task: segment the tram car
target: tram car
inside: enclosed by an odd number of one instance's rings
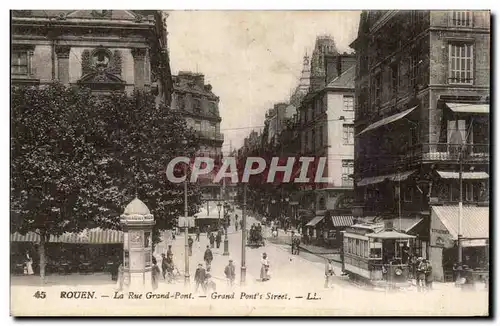
[[[413,245],[414,236],[398,232],[391,227],[387,226],[382,223],[362,223],[353,225],[342,232],[342,253],[341,257],[343,274],[348,275],[351,280],[379,288],[402,288],[410,286],[411,272],[409,262],[409,255],[410,249]]]
[[[258,247],[263,246],[265,245],[264,238],[262,232],[262,227],[259,225],[252,225],[249,231],[247,239],[247,246],[252,247]]]

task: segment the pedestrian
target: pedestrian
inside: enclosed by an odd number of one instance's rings
[[[162,253],[161,256],[162,256],[162,260],[161,264],[162,268],[162,275],[164,280],[165,280],[167,271],[167,259],[164,253]]]
[[[425,272],[427,268],[426,269],[426,264],[422,257],[417,258],[417,286],[418,292],[421,292],[425,290],[425,285],[426,277]]]
[[[29,252],[26,252],[26,259],[25,263],[26,269],[26,275],[33,275],[34,273],[32,266],[33,262],[32,258],[30,257]]]
[[[426,260],[426,265],[425,276],[426,286],[427,290],[432,290],[433,278],[432,272],[432,268],[431,264],[429,260]]]
[[[236,220],[235,225],[235,230],[237,233],[238,229],[238,224]]]
[[[171,233],[172,237],[172,240],[175,240],[176,238],[176,229],[174,228]]]
[[[336,275],[334,271],[332,261],[331,259],[327,259],[327,265],[325,271],[325,277],[326,275],[325,284],[325,288],[329,288],[332,286],[333,276]]]
[[[243,220],[240,220],[240,227],[243,231],[244,229]]]
[[[171,245],[168,245],[167,255],[167,259],[169,256],[172,260],[173,258],[173,254],[171,246],[172,247]]]
[[[216,238],[216,246],[218,250],[220,248],[220,244],[222,240],[221,230],[220,229],[217,233]]]
[[[198,226],[196,229],[196,241],[199,242],[200,240],[200,229]]]
[[[157,265],[157,261],[155,257],[153,255],[152,260],[153,265],[152,270],[152,286],[153,290],[156,290],[158,287],[159,279],[161,272],[158,266]]]
[[[167,257],[166,262],[167,280],[168,283],[172,283],[172,282],[174,278],[173,274],[174,268],[175,267],[173,261],[171,257]]]
[[[214,236],[212,232],[211,232],[209,237],[210,245],[211,248],[214,248],[215,237]]]
[[[204,260],[206,263],[206,269],[208,273],[211,269],[211,263],[213,259],[213,255],[208,245],[204,254]]]
[[[117,285],[117,291],[121,291],[123,290],[124,274],[124,270],[123,265],[124,264],[120,263],[118,268]]]
[[[229,262],[224,271],[227,281],[228,286],[231,287],[233,286],[235,278],[235,267],[233,264],[233,260],[229,260]]]
[[[199,287],[201,286],[203,292],[206,292],[205,281],[206,283],[206,271],[203,267],[202,264],[198,264],[198,266],[195,273],[195,281],[196,285],[195,292],[198,292]]]
[[[194,242],[191,236],[190,237],[189,235],[188,240],[189,256],[192,256],[192,252],[193,242]]]
[[[269,279],[269,261],[267,258],[267,254],[265,253],[262,254],[261,264],[260,277],[262,282],[268,281]]]

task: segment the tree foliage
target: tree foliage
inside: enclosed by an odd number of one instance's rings
[[[132,96],[122,93],[96,95],[87,90],[79,88],[66,88],[60,85],[52,85],[44,88],[13,88],[11,95],[11,231],[27,232],[34,231],[42,234],[55,235],[94,227],[119,228],[119,217],[125,206],[137,195],[150,209],[156,220],[156,229],[161,230],[175,226],[177,217],[184,214],[184,197],[182,184],[173,184],[168,181],[165,174],[167,164],[173,157],[192,155],[198,146],[195,136],[179,113],[163,105],[156,105],[154,97],[150,94],[136,92]],[[197,210],[200,203],[199,191],[190,183],[189,188],[189,210],[191,214]]]

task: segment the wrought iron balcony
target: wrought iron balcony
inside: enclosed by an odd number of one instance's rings
[[[224,141],[224,134],[222,133],[210,131],[196,131],[196,134],[199,138],[204,139],[219,141]]]
[[[489,144],[466,144],[462,145],[443,143],[425,143],[410,147],[405,151],[398,153],[394,150],[394,154],[383,154],[367,155],[363,157],[359,157],[356,163],[357,169],[357,173],[368,174],[372,176],[380,175],[387,171],[394,171],[399,168],[407,168],[423,162],[430,162],[437,161],[453,163],[454,162],[458,163],[460,159],[464,163],[477,163],[488,164],[490,155]]]

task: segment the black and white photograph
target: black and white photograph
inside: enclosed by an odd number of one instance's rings
[[[10,227],[10,315],[15,316],[190,316],[372,317],[399,316],[414,317],[490,317],[490,192],[490,154],[491,14],[490,10],[168,10],[84,9],[67,10],[10,10],[10,123],[9,128]]]

